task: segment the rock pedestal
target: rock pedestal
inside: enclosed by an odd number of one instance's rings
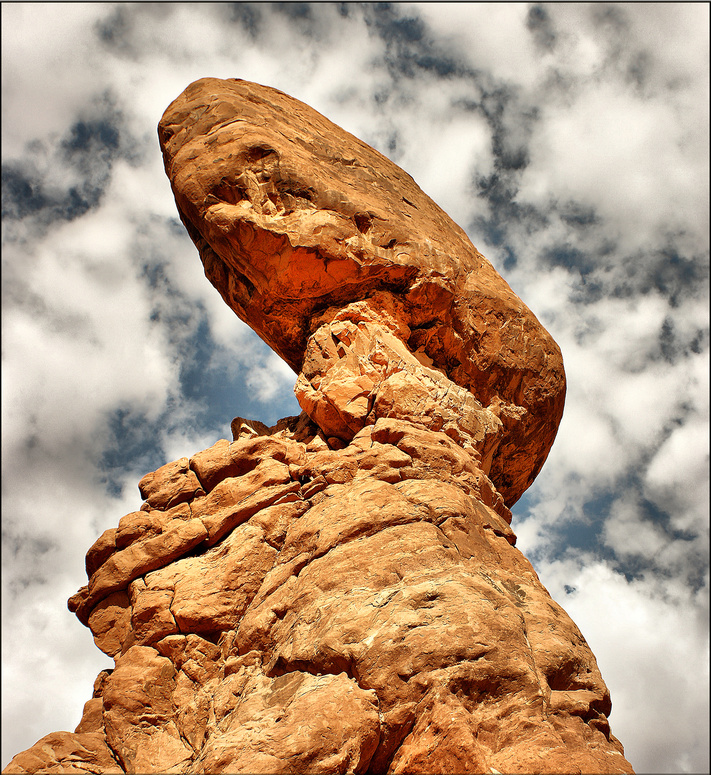
[[[393,164],[304,105],[274,90],[239,81],[201,80],[191,86],[168,108],[159,130],[168,172],[183,220],[200,251],[207,275],[235,311],[299,372],[295,393],[304,412],[271,428],[239,417],[231,423],[234,438],[150,472],[139,484],[143,505],[101,536],[86,555],[87,584],[68,603],[116,667],[100,674],[76,732],[54,733],[15,757],[5,772],[201,773],[632,773],[609,726],[610,696],[585,639],[516,548],[509,507],[532,480],[548,454],[562,411],[565,383],[560,353],[549,335],[453,223]]]

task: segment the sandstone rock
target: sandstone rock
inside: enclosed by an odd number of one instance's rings
[[[232,420],[231,429],[235,440],[242,438],[253,438],[256,436],[268,436],[271,430],[264,424],[257,420],[249,420],[245,418],[237,417]]]
[[[182,220],[199,249],[207,276],[228,303],[298,374],[303,368],[310,335],[353,301],[371,309],[373,319],[391,318],[401,341],[502,420],[505,429],[492,462],[491,477],[509,507],[530,484],[546,458],[562,413],[565,385],[561,354],[548,333],[450,218],[421,191],[412,178],[385,157],[299,101],[271,88],[243,81],[206,78],[191,84],[167,109],[158,127],[164,160]],[[357,415],[364,412],[367,383],[349,398]],[[335,436],[343,438],[350,429],[347,422]]]
[[[126,772],[116,760],[107,744],[103,733],[80,733],[56,732],[45,736],[31,748],[15,756],[2,772],[15,774],[32,773],[59,773],[71,775],[86,775],[86,773],[104,773],[112,775]]]
[[[448,435],[405,420],[383,418],[359,431],[345,448],[309,447],[314,437],[296,441],[291,430],[219,444],[193,457],[210,473],[212,490],[172,509],[143,512],[147,533],[158,523],[169,529],[110,554],[92,576],[120,581],[125,588],[90,604],[89,623],[99,646],[116,658],[116,666],[88,704],[77,732],[65,738],[49,763],[79,761],[73,752],[81,743],[86,761],[95,761],[102,737],[123,772],[432,772],[433,761],[438,772],[632,772],[608,724],[610,697],[585,639],[541,585],[533,569],[516,548],[509,513],[477,461]],[[211,543],[203,526],[201,544],[177,546],[170,538],[170,525],[215,520],[224,525],[224,513],[242,515]],[[133,547],[138,555],[163,536],[167,549],[152,552],[154,566],[132,579],[136,564],[116,561]],[[36,746],[13,760],[12,768],[32,761],[38,772],[47,765]],[[106,762],[95,771],[112,771]]]
[[[111,528],[104,531],[102,534],[87,552],[85,560],[85,567],[87,575],[90,578],[95,572],[105,561],[108,557],[116,551],[116,542],[117,528]]]
[[[309,339],[302,371],[296,383],[295,392],[300,404],[326,434],[348,442],[367,424],[375,424],[379,418],[395,417],[433,430],[445,432],[466,448],[476,450],[482,470],[489,473],[493,456],[499,444],[502,424],[497,415],[483,407],[469,391],[455,384],[440,372],[425,365],[387,328],[374,322],[360,320],[359,305],[350,305],[332,322],[321,326]]]
[[[87,623],[94,636],[94,640],[97,647],[109,656],[114,657],[121,651],[124,641],[128,635],[131,623],[131,604],[128,596],[124,590],[113,593],[96,605],[89,615]]]
[[[200,519],[174,519],[162,533],[137,542],[109,557],[90,579],[88,587],[88,595],[77,611],[79,618],[84,621],[92,607],[112,593],[126,588],[128,583],[142,574],[159,567],[181,556],[194,548],[208,538],[208,531]]]
[[[195,557],[187,557],[146,575],[144,588],[136,591],[133,600],[134,609],[143,607],[142,599],[156,592],[170,592],[170,600],[167,606],[175,622],[174,632],[211,632],[219,634],[236,628],[244,612],[259,588],[266,573],[272,566],[277,551],[266,542],[264,531],[256,525],[245,524],[236,528],[218,545]]]
[[[243,476],[254,470],[260,462],[270,459],[286,464],[298,461],[302,453],[297,445],[289,443],[281,438],[269,436],[251,436],[243,437],[239,435],[243,426],[241,421],[234,441],[231,445],[227,440],[220,440],[208,450],[196,454],[190,460],[190,464],[208,494],[224,479]]]
[[[256,672],[240,692],[242,700],[223,722],[222,735],[208,743],[193,772],[200,773],[231,772],[258,773],[364,773],[379,741],[380,721],[375,693],[361,689],[355,681],[344,674],[315,676],[302,672],[294,672],[272,679]]]
[[[167,464],[156,471],[148,474],[139,482],[139,490],[142,496],[151,508],[169,508],[183,502],[190,500],[199,494],[203,494],[200,483],[192,470],[188,467],[188,458],[181,458],[180,460]]]
[[[126,772],[148,772],[156,770],[156,763],[160,762],[159,770],[166,773],[183,772],[195,754],[180,733],[174,696],[177,682],[176,668],[171,660],[158,654],[152,647],[135,646],[116,660],[116,667],[106,681],[103,691],[104,723],[107,741]]]
[[[239,477],[231,477],[223,480],[205,497],[195,501],[192,505],[193,514],[201,520],[207,531],[209,544],[213,544],[227,533],[263,508],[270,505],[287,493],[298,488],[298,484],[291,481],[288,466],[275,460],[265,459],[253,470]]]
[[[509,506],[530,482],[547,454],[562,408],[564,381],[559,352],[543,329],[450,220],[395,166],[303,105],[271,89],[209,78],[190,87],[169,109],[160,126],[167,167],[184,221],[200,249],[207,273],[235,309],[300,372],[295,390],[305,412],[271,426],[237,417],[232,424],[233,438],[148,473],[139,484],[144,503],[99,538],[86,555],[87,584],[68,603],[116,667],[99,675],[77,730],[48,736],[12,760],[6,772],[315,773],[632,773],[609,724],[611,697],[581,632],[542,586],[532,566],[516,548]]]

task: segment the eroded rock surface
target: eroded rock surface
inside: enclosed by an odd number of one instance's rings
[[[51,734],[13,759],[6,773],[631,773],[621,745],[609,730],[610,697],[594,657],[578,628],[544,589],[531,565],[516,548],[509,506],[529,484],[548,453],[562,409],[564,380],[559,351],[546,332],[460,231],[397,167],[302,104],[273,90],[242,82],[205,79],[194,84],[167,110],[160,128],[167,168],[184,221],[200,250],[207,274],[228,301],[299,373],[295,391],[304,412],[270,427],[239,417],[232,422],[233,438],[150,472],[138,485],[144,503],[100,536],[86,555],[87,584],[68,603],[116,667],[99,675],[76,731]]]
[[[69,603],[92,631],[98,647],[117,660],[115,668],[100,675],[76,732],[52,734],[13,760],[6,772],[345,773],[632,772],[607,722],[611,701],[591,651],[575,625],[541,585],[532,567],[516,548],[507,507],[474,456],[445,433],[389,416],[359,430],[349,445],[334,450],[305,414],[270,429],[240,419],[233,424],[240,437],[163,467],[141,480],[144,504],[96,542],[86,555],[90,581]]]
[[[312,333],[352,303],[360,301],[359,320],[369,306],[372,318],[386,317],[395,322],[395,332],[409,351],[467,390],[504,424],[491,461],[491,477],[509,508],[531,483],[546,459],[563,411],[565,379],[559,348],[534,316],[452,220],[398,166],[303,103],[272,88],[243,81],[206,78],[191,84],[167,109],[158,127],[164,159],[181,218],[200,252],[206,274],[228,305],[309,383],[314,376],[303,366]],[[373,423],[377,416],[363,410],[373,398],[365,379],[359,387],[361,421]],[[348,442],[354,433],[353,424],[345,421],[331,428],[334,435]],[[303,409],[314,416],[298,395]]]

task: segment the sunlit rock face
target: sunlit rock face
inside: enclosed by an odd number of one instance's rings
[[[548,454],[562,411],[565,384],[560,352],[548,334],[452,221],[398,167],[306,106],[272,89],[240,81],[202,80],[190,86],[168,109],[158,127],[167,170],[183,221],[199,249],[207,275],[229,304],[299,373],[295,390],[303,412],[272,427],[238,417],[232,423],[233,438],[148,473],[138,484],[143,503],[97,539],[85,558],[88,583],[68,603],[116,667],[100,674],[77,731],[54,733],[14,758],[6,772],[247,773],[632,773],[609,726],[610,697],[591,650],[573,622],[542,586],[531,565],[516,548],[509,507],[531,482]]]
[[[557,344],[463,232],[398,166],[303,103],[273,89],[243,81],[206,78],[193,83],[169,106],[158,127],[165,165],[183,222],[198,247],[207,275],[229,306],[318,391],[307,357],[316,347],[308,341],[318,328],[354,302],[369,308],[373,319],[386,317],[404,348],[470,394],[503,424],[490,459],[482,461],[509,508],[532,482],[549,453],[563,410],[565,382],[562,360]],[[349,442],[357,425],[372,424],[380,414],[370,408],[355,425],[349,417],[328,430]],[[361,404],[373,403],[378,394],[364,381]],[[305,385],[297,397],[313,418]]]

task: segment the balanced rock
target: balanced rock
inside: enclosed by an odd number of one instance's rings
[[[207,274],[233,308],[299,372],[295,391],[304,412],[270,427],[239,417],[232,422],[233,438],[147,474],[138,485],[144,503],[100,536],[86,555],[87,584],[68,603],[116,667],[99,675],[77,730],[49,735],[12,760],[6,773],[632,773],[609,723],[610,697],[591,650],[577,627],[543,587],[531,565],[516,548],[509,506],[529,484],[548,453],[562,410],[564,379],[560,354],[550,337],[455,225],[393,164],[295,99],[252,83],[205,79],[192,85],[167,111],[158,130],[182,218],[199,249]]]
[[[398,166],[303,103],[276,90],[244,81],[204,78],[190,85],[167,109],[158,128],[165,164],[182,220],[200,252],[206,275],[229,305],[303,378],[296,396],[313,418],[313,400],[330,405],[332,396],[319,390],[320,369],[304,368],[304,358],[315,353],[308,340],[320,326],[331,327],[337,312],[356,323],[368,317],[392,321],[394,333],[416,359],[467,390],[503,427],[492,453],[490,475],[509,508],[532,482],[546,459],[564,409],[565,378],[559,348],[533,315],[451,219]],[[378,381],[371,387],[369,376],[350,385],[356,418],[334,419],[328,432],[347,443],[362,424],[374,423]],[[355,320],[342,311],[355,301]],[[324,328],[318,339],[339,335]]]

